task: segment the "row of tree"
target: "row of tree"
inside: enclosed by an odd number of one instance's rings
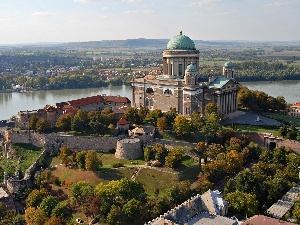
[[[239,107],[244,108],[245,108],[256,111],[263,110],[285,110],[287,104],[283,96],[274,97],[270,96],[263,92],[254,90],[254,91],[250,90],[246,87],[244,86],[240,86],[240,89],[238,95],[238,103]]]
[[[265,81],[272,80],[270,81],[283,80],[300,80],[300,67],[293,64],[285,64],[277,60],[255,59],[257,60],[244,60],[240,62],[234,62],[234,68],[236,72],[235,79],[240,82],[253,81]],[[219,76],[220,74],[221,68],[216,66],[212,67],[204,64],[200,67],[199,72],[201,77]]]
[[[288,139],[300,141],[300,129],[298,129],[293,125],[292,125],[289,127],[285,125],[283,125],[279,127],[278,131],[278,135],[280,136]]]

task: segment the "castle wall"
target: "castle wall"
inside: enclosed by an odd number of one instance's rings
[[[57,151],[63,145],[67,145],[70,149],[75,150],[95,150],[99,151],[108,152],[111,150],[116,148],[117,141],[117,137],[106,137],[84,136],[77,136],[61,134],[57,133],[45,134],[41,134],[37,132],[27,131],[29,132],[14,132],[11,139],[12,144],[15,143],[30,143],[38,147],[46,147],[46,150],[53,151]]]

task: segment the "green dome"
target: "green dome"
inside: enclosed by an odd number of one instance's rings
[[[192,63],[188,65],[186,69],[187,72],[197,72],[197,69],[196,64]]]
[[[224,65],[225,68],[233,68],[233,63],[231,61],[227,61]]]
[[[194,42],[187,36],[184,35],[183,36],[181,32],[180,34],[175,36],[168,42],[167,46],[167,50],[196,50]]]

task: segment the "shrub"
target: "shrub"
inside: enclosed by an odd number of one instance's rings
[[[155,167],[161,167],[162,165],[163,164],[158,161],[156,161],[152,163],[152,166]]]
[[[124,167],[124,164],[120,162],[115,162],[117,163],[113,163],[112,167],[113,165],[113,169],[114,168]]]

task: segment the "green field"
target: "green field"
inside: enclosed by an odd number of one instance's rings
[[[17,167],[24,175],[24,173],[37,159],[42,152],[42,148],[38,148],[32,145],[26,144],[15,144],[11,147],[13,148],[14,156],[13,158],[0,158],[0,162],[2,169],[6,172],[11,176],[15,174]]]
[[[142,159],[134,160],[116,159],[114,154],[106,154],[98,153],[102,161],[103,165],[98,172],[86,171],[75,168],[66,167],[62,165],[57,157],[53,158],[49,168],[55,176],[59,178],[61,182],[66,182],[70,184],[84,180],[93,184],[96,185],[101,182],[106,183],[112,180],[118,180],[125,177],[130,180],[135,170],[142,166],[142,168],[136,178],[137,181],[141,182],[144,186],[147,194],[152,195],[157,187],[162,195],[163,191],[173,185],[179,184],[183,180],[189,180],[191,183],[196,181],[200,170],[199,166],[195,166],[196,161],[190,157],[185,155],[182,163],[182,167],[177,171],[167,168],[147,167]],[[112,165],[117,162],[122,163],[125,167],[115,168]]]

